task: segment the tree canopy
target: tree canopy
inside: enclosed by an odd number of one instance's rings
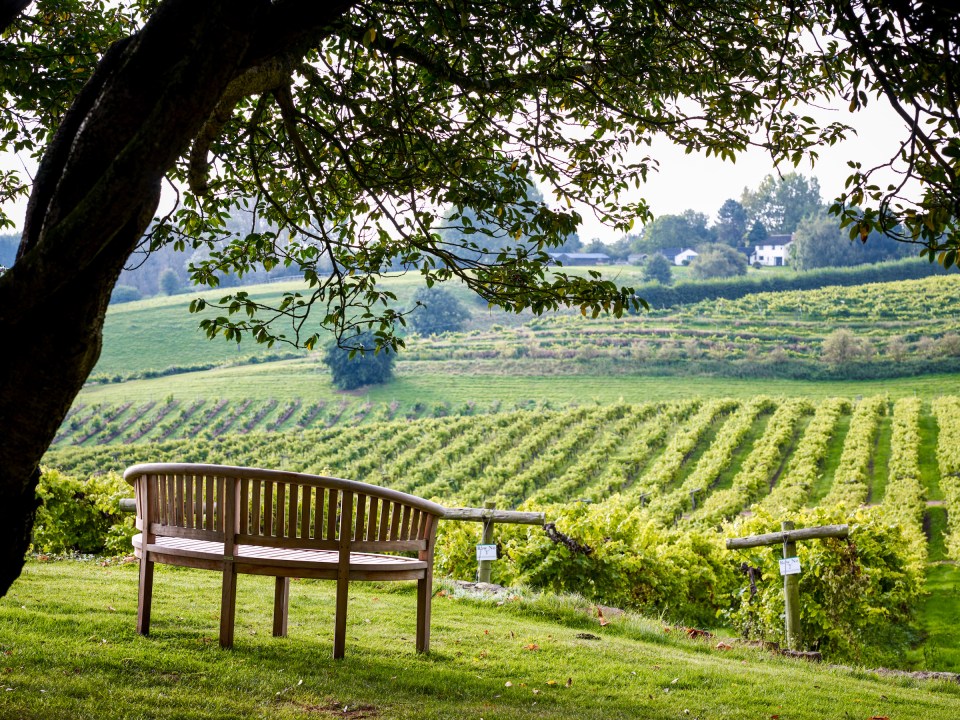
[[[767,232],[774,234],[792,234],[803,218],[821,210],[822,202],[819,185],[816,178],[807,178],[795,172],[791,172],[779,177],[769,175],[764,178],[756,190],[744,189],[740,203],[750,221],[762,223]]]
[[[875,184],[872,168],[853,167],[847,193],[835,205],[852,234],[867,237],[875,228],[917,243],[948,266],[956,261],[960,202],[957,26],[950,8],[921,3],[851,2],[769,3],[752,0],[599,3],[445,0],[370,2],[295,0],[36,0],[1,0],[0,19],[0,151],[36,155],[37,173],[0,172],[0,198],[30,195],[16,262],[0,279],[0,329],[11,352],[0,357],[0,434],[0,594],[18,574],[32,525],[38,462],[99,355],[104,311],[120,271],[134,249],[208,248],[191,270],[194,282],[216,286],[222,276],[284,266],[303,275],[307,287],[268,309],[243,292],[228,293],[212,310],[201,300],[193,304],[209,334],[312,346],[332,331],[347,345],[354,333],[371,329],[379,345],[398,347],[398,309],[377,280],[392,267],[416,267],[426,285],[456,277],[493,305],[512,311],[574,305],[588,313],[621,312],[636,302],[632,290],[598,278],[547,272],[545,251],[576,231],[583,212],[591,212],[620,233],[649,218],[647,205],[633,194],[655,169],[656,159],[641,151],[658,135],[695,151],[730,159],[754,144],[783,164],[796,163],[847,133],[842,122],[819,124],[805,106],[842,99],[852,112],[877,101],[889,103],[903,120],[903,135],[891,139],[891,164],[904,183]],[[479,222],[526,243],[478,260],[476,241],[443,239],[438,208],[472,209]],[[155,218],[164,181],[180,200]],[[227,223],[238,209],[258,220],[241,230]],[[544,202],[527,201],[529,177],[544,188]]]

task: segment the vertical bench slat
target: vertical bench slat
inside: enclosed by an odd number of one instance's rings
[[[190,475],[183,476],[184,490],[184,509],[183,514],[184,526],[189,529],[194,528],[193,498],[193,477]]]
[[[215,530],[214,502],[215,500],[215,482],[213,476],[208,476],[205,478],[206,490],[206,515],[204,529],[209,530]]]
[[[311,503],[312,487],[306,484],[302,486],[301,513],[301,524],[299,538],[306,540],[311,539]]]
[[[240,533],[245,534],[250,533],[250,522],[249,491],[250,481],[247,477],[240,480],[239,523]]]
[[[337,539],[337,517],[339,494],[338,490],[330,488],[328,494],[327,523],[327,531],[325,539],[329,540],[333,540]]]
[[[166,475],[166,496],[167,504],[166,523],[170,525],[176,525],[176,513],[175,480],[175,476],[171,475]]]
[[[215,526],[216,531],[226,532],[225,518],[226,500],[226,489],[227,479],[221,476],[215,477],[215,483],[217,490],[217,497],[214,514],[216,519]]]
[[[195,497],[194,504],[195,519],[194,520],[194,528],[203,529],[203,477],[195,475],[194,480]]]
[[[399,539],[399,532],[401,516],[401,506],[395,501],[391,503],[391,515],[392,515],[389,540],[395,541]]]
[[[252,526],[250,532],[254,535],[259,535],[261,532],[261,481],[257,478],[253,483],[252,516]]]
[[[419,530],[419,526],[421,514],[421,510],[415,509],[412,513],[409,531],[406,539],[411,540],[416,540]]]
[[[408,532],[411,508],[408,506],[403,506],[402,511],[402,517],[399,530],[398,540],[408,540]]]
[[[287,536],[290,538],[296,538],[299,536],[298,531],[298,500],[300,493],[300,486],[295,484],[291,484],[288,499],[288,521]]]
[[[165,497],[166,493],[165,480],[165,476],[159,475],[154,477],[153,482],[153,487],[155,494],[155,505],[153,514],[154,522],[161,524],[165,524],[165,514],[166,502]]]
[[[273,536],[273,522],[274,512],[273,497],[274,483],[268,480],[264,482],[263,504],[264,508],[264,519],[263,536]]]
[[[364,530],[366,506],[366,496],[362,494],[355,495],[356,513],[354,531],[352,538],[357,541],[362,541],[364,537]]]
[[[185,525],[184,511],[185,501],[185,483],[184,476],[178,473],[176,476],[175,487],[175,521],[176,525],[181,527]]]
[[[285,530],[286,512],[286,483],[281,482],[277,484],[275,511],[275,520],[274,524],[275,528],[275,536],[280,538],[288,536]]]
[[[158,501],[158,508],[157,521],[161,524],[167,524],[167,512],[168,508],[167,501],[167,492],[166,475],[158,475],[157,479]]]
[[[391,505],[390,501],[384,500],[381,505],[379,528],[377,539],[382,542],[386,541],[389,528],[389,512]]]
[[[370,497],[368,516],[366,528],[365,539],[368,541],[372,541],[376,539],[378,515],[377,515],[379,503],[377,497]]]

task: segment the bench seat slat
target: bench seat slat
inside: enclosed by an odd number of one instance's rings
[[[288,567],[303,566],[307,568],[327,567],[336,570],[340,554],[335,550],[326,550],[299,548],[278,548],[237,544],[234,558],[238,562],[272,564],[280,563]],[[148,552],[164,554],[170,556],[181,555],[185,557],[223,560],[223,543],[185,538],[161,537],[148,546]],[[350,569],[377,570],[425,570],[429,563],[414,558],[368,553],[350,552]],[[142,552],[142,533],[133,537],[134,548]]]

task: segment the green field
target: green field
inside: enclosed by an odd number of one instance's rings
[[[505,598],[475,599],[447,587],[433,602],[431,655],[418,657],[413,650],[415,595],[411,585],[352,584],[345,660],[331,661],[333,583],[298,581],[292,587],[289,638],[271,638],[272,580],[245,575],[240,579],[236,648],[220,651],[216,642],[220,581],[217,573],[158,567],[151,637],[135,635],[137,566],[70,562],[32,563],[0,604],[0,658],[4,692],[0,693],[0,716],[7,718],[318,718],[577,718],[592,719],[625,718],[726,720],[854,718],[887,717],[902,720],[960,717],[960,692],[956,683],[884,676],[865,670],[823,666],[783,658],[726,638],[688,640],[680,628],[665,633],[664,623],[627,614],[600,627],[593,606],[574,598],[540,597],[523,591]],[[722,639],[732,649],[717,648]]]
[[[960,455],[952,429],[960,415],[960,375],[952,371],[960,356],[960,325],[950,312],[932,312],[960,302],[960,280],[941,277],[871,286],[761,295],[670,309],[622,319],[584,319],[575,314],[505,316],[474,304],[462,289],[457,290],[473,315],[465,332],[431,338],[409,337],[392,382],[348,392],[335,391],[319,355],[205,340],[177,297],[111,308],[98,383],[85,387],[44,462],[81,477],[143,461],[187,461],[253,465],[340,475],[435,498],[448,505],[477,505],[492,499],[501,507],[559,507],[572,501],[623,498],[657,526],[698,532],[757,512],[783,518],[821,506],[854,510],[866,504],[921,545],[912,558],[937,562],[956,555],[960,534],[951,519],[960,516]],[[943,628],[942,619],[955,611],[948,572],[932,565],[927,577],[931,594],[919,609],[919,627],[927,636],[902,662],[915,667],[958,668],[957,638]],[[841,363],[829,359],[825,342],[838,327],[850,330],[859,348]],[[402,303],[414,292],[415,277],[392,281]],[[253,291],[275,296],[286,286],[263,286]]]

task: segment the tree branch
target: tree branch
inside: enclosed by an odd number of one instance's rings
[[[20,15],[33,0],[0,0],[0,33],[3,33]]]

